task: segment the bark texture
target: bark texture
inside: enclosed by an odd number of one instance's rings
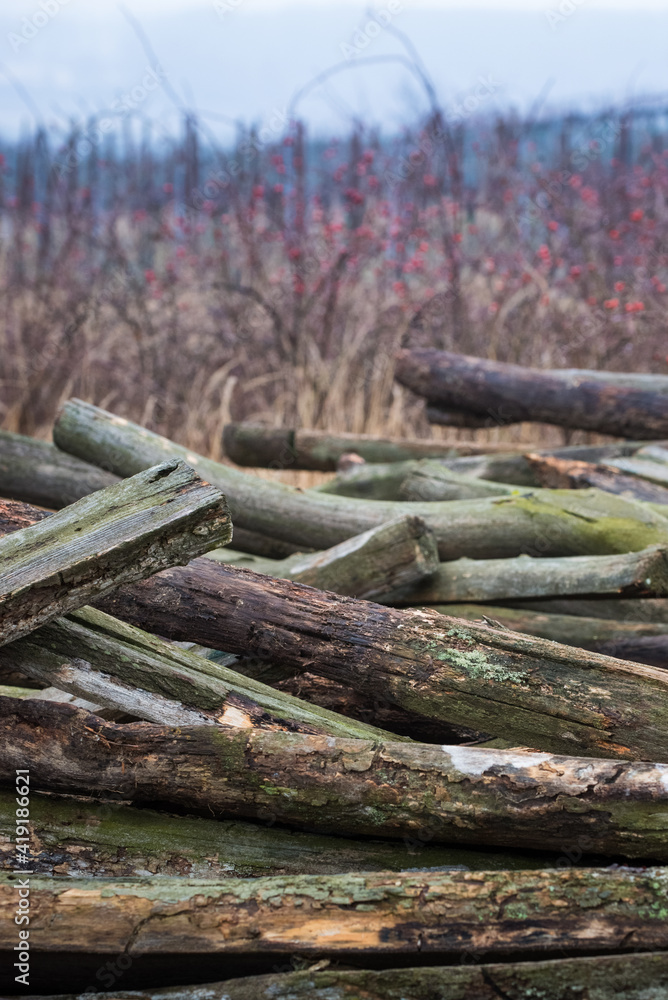
[[[627,475],[611,466],[556,458],[528,453],[527,457],[533,466],[542,486],[553,488],[579,488],[594,487],[630,498],[668,505],[668,488],[646,480],[636,475]]]
[[[16,767],[30,767],[31,789],[121,797],[137,804],[167,803],[209,816],[245,819],[265,818],[306,830],[360,836],[407,837],[429,842],[556,851],[572,849],[615,857],[668,859],[668,765],[559,756],[542,753],[361,740],[211,726],[167,728],[144,723],[114,724],[67,705],[4,698],[0,702],[0,781],[14,782]]]
[[[565,378],[554,372],[540,370],[432,349],[400,350],[397,360],[396,379],[442,410],[455,409],[469,411],[477,418],[487,418],[496,425],[525,421],[537,421],[624,437],[655,439],[668,436],[668,394],[590,378]]]
[[[635,550],[668,541],[668,519],[648,506],[596,490],[570,491],[545,491],[527,495],[438,503],[400,503],[359,500],[304,490],[266,481],[199,456],[132,423],[83,402],[72,399],[64,407],[54,429],[54,439],[61,448],[86,459],[111,466],[118,475],[129,476],[170,456],[180,457],[225,494],[235,525],[317,550],[327,548],[403,514],[421,517],[437,537],[440,559],[471,558],[499,558],[521,554],[560,555],[597,554]]]
[[[668,911],[666,907],[666,873],[661,869],[576,869],[565,872],[489,872],[484,876],[463,872],[366,873],[328,876],[272,877],[257,879],[141,879],[130,882],[32,877],[30,881],[31,922],[30,946],[40,952],[86,952],[135,956],[155,954],[246,954],[355,955],[358,961],[368,955],[468,955],[473,960],[493,948],[498,955],[555,955],[628,950],[659,951],[668,947]],[[16,905],[16,887],[11,876],[0,876],[0,945],[9,949],[17,942],[13,915]]]
[[[231,523],[224,496],[215,488],[201,481],[191,469],[179,461],[172,460],[90,496],[37,523],[0,538],[2,577],[0,584],[0,645],[18,638],[55,617],[88,603],[93,597],[103,595],[121,583],[140,579],[174,563],[184,563],[200,553],[231,540]]]

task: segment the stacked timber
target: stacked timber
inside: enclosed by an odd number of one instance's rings
[[[645,440],[662,427],[660,405],[642,412],[645,395],[662,395],[661,384],[617,380],[613,388],[635,393],[626,426],[638,440],[554,450],[440,444],[233,425],[225,431],[226,449],[236,465],[336,470],[325,485],[302,491],[202,457],[137,425],[75,399],[64,405],[49,445],[3,432],[0,437],[0,932],[2,995],[79,997],[104,988],[110,997],[311,1000],[373,998],[660,997],[668,988],[668,449]],[[570,372],[570,384],[610,388],[598,378]],[[441,401],[463,420],[459,396]]]

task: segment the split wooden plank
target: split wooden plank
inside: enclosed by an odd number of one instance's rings
[[[534,961],[481,963],[484,951],[476,962],[464,947],[458,965],[382,969],[344,969],[334,965],[324,968],[319,965],[307,970],[238,977],[220,982],[132,992],[132,1000],[204,1000],[265,1000],[354,1000],[361,997],[370,1000],[490,1000],[537,997],[541,1000],[571,1000],[577,994],[590,1000],[658,1000],[668,993],[668,955],[660,952],[563,958]],[[130,1000],[128,991],[105,993],[106,1000]],[[70,995],[50,1000],[87,1000],[90,994]]]
[[[214,818],[267,819],[312,832],[397,838],[416,837],[430,842],[563,852],[567,845],[578,845],[583,852],[632,858],[668,859],[668,765],[553,755],[545,753],[377,741],[211,726],[162,727],[147,723],[114,724],[67,705],[30,700],[0,699],[0,781],[13,783],[17,767],[29,767],[32,790],[122,797],[136,804],[167,803]]]
[[[463,559],[440,563],[437,572],[427,580],[390,592],[382,603],[393,603],[433,605],[442,603],[481,602],[527,598],[601,594],[633,596],[668,596],[668,550],[658,545],[641,551],[609,556],[579,556],[556,558],[534,558],[524,555],[512,559],[486,560]]]
[[[334,471],[341,456],[347,453],[355,453],[367,462],[393,462],[426,457],[455,457],[459,455],[471,455],[508,449],[508,445],[461,442],[450,443],[436,440],[388,438],[362,434],[340,433],[302,429],[271,428],[251,423],[230,423],[225,426],[223,433],[224,454],[238,465],[249,467],[301,469],[320,471]]]
[[[459,847],[447,847],[408,838],[404,841],[358,840],[282,829],[273,825],[172,814],[128,806],[118,802],[31,793],[30,816],[32,851],[27,868],[40,875],[137,878],[146,875],[201,877],[255,877],[274,874],[333,874],[351,871],[397,871],[413,867],[479,870],[534,870],[544,865],[544,854],[511,851],[480,851]],[[15,866],[16,808],[15,790],[0,790],[0,867],[9,871]]]
[[[84,608],[65,618],[61,618],[0,649],[0,665],[108,708],[117,709],[142,719],[174,726],[203,724],[276,729],[359,738],[399,738],[373,726],[351,720],[274,689],[185,649],[180,648],[91,608]]]
[[[186,563],[195,556],[231,539],[231,522],[225,499],[215,487],[201,481],[192,469],[177,460],[171,460],[82,499],[59,512],[32,525],[0,538],[0,563],[3,567],[0,585],[0,645],[25,635],[40,625],[105,594],[122,583],[136,581],[174,563]]]
[[[537,421],[624,437],[655,439],[668,436],[668,394],[595,379],[562,377],[553,371],[545,371],[432,349],[399,351],[395,377],[402,384],[427,399],[431,406],[443,410],[454,409],[469,412],[476,418],[486,418],[495,425],[524,421]]]
[[[118,477],[98,467],[81,461],[58,449],[51,443],[0,430],[0,497],[6,498],[57,509],[71,504],[93,492],[103,489],[118,482]]]
[[[506,497],[419,504],[371,501],[303,491],[282,484],[269,482],[201,457],[128,421],[75,399],[65,405],[54,429],[54,439],[61,448],[93,462],[111,463],[116,474],[128,476],[169,456],[181,457],[226,495],[235,525],[318,550],[327,548],[405,513],[422,518],[437,537],[440,559],[471,558],[500,558],[522,554],[559,555],[598,554],[635,550],[668,541],[668,519],[649,506],[596,490],[570,491],[545,491]]]

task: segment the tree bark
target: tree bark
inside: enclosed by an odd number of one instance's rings
[[[668,550],[660,545],[636,552],[606,556],[578,556],[562,558],[536,558],[520,556],[513,559],[487,560],[462,559],[451,562],[440,563],[437,572],[428,579],[387,594],[384,602],[428,605],[457,602],[483,602],[526,598],[602,594],[636,596],[647,595],[668,596]]]
[[[617,870],[577,869],[564,872],[493,872],[484,876],[465,872],[366,873],[324,876],[276,876],[257,879],[139,879],[132,881],[30,878],[31,925],[29,945],[39,953],[70,952],[137,956],[155,954],[299,954],[305,956],[354,956],[357,963],[370,956],[424,955],[467,955],[473,961],[479,954],[542,956],[640,949],[660,951],[668,946],[668,922],[666,918],[666,873],[661,869]],[[0,875],[0,946],[11,950],[17,939],[13,918],[17,899],[15,878]]]
[[[374,436],[299,429],[270,428],[249,423],[232,423],[225,426],[223,434],[224,454],[239,466],[299,469],[319,471],[335,471],[342,455],[353,452],[369,463],[392,462],[429,457],[455,457],[459,455],[471,455],[507,449],[506,445],[459,442],[450,443],[436,440],[404,439],[393,439]]]
[[[322,552],[296,555],[282,562],[266,560],[245,560],[241,556],[241,563],[258,572],[281,577],[346,596],[380,601],[395,591],[409,589],[434,575],[439,566],[438,549],[434,535],[420,518],[403,515],[395,519]],[[224,549],[209,553],[210,557],[225,563],[233,561],[238,564],[239,556]]]
[[[58,449],[48,442],[0,430],[0,496],[45,507],[58,509],[71,504],[93,492],[103,489],[118,482],[118,477],[93,465],[81,461]]]
[[[461,965],[363,970],[347,970],[336,967],[244,977],[189,987],[185,986],[133,992],[131,1000],[201,1000],[204,994],[207,1000],[360,1000],[470,1000],[492,1000],[536,997],[542,1000],[573,1000],[575,996],[595,1000],[660,1000],[668,990],[668,956],[662,952],[549,959],[541,961],[471,963],[471,957],[464,947]],[[90,1000],[90,994],[58,996],[51,1000]],[[127,992],[104,993],[105,1000],[128,1000]]]
[[[364,499],[404,501],[456,500],[493,496],[509,495],[516,487],[493,482],[488,482],[476,477],[452,470],[433,460],[410,461],[384,464],[366,464],[355,468],[318,487],[313,491]]]
[[[570,615],[585,617],[610,619],[622,622],[651,623],[668,625],[668,599],[663,598],[627,599],[613,599],[600,597],[588,600],[578,599],[539,599],[532,601],[512,602],[512,607],[544,613]]]
[[[206,480],[221,489],[229,503],[234,524],[316,549],[325,549],[403,514],[421,517],[437,537],[440,559],[471,558],[500,558],[522,554],[559,555],[600,554],[641,549],[668,540],[668,520],[648,506],[598,491],[544,491],[533,495],[421,504],[367,501],[298,490],[283,484],[269,482],[193,454],[165,438],[75,399],[66,404],[53,430],[57,445],[82,457],[112,465],[118,475],[129,476],[171,455],[184,458]]]
[[[661,671],[536,639],[423,611],[404,611],[341,597],[201,559],[184,568],[170,569],[106,598],[102,607],[107,613],[169,638],[201,644],[319,674],[350,687],[373,701],[380,696],[409,711],[549,751],[660,760],[668,760],[668,677]]]
[[[622,621],[563,614],[542,613],[534,610],[525,610],[504,606],[466,603],[437,605],[431,608],[451,616],[476,621],[482,620],[496,622],[507,629],[641,663],[668,668],[668,624],[626,622]]]
[[[180,816],[128,806],[118,802],[68,798],[32,793],[30,802],[31,854],[27,867],[37,875],[134,878],[146,875],[201,877],[254,877],[276,874],[334,874],[352,871],[395,871],[417,867],[465,868],[471,870],[534,870],[545,864],[543,854],[514,851],[473,850],[411,841],[356,840],[283,829],[263,823],[214,820],[209,817]],[[15,791],[0,790],[0,868],[6,871],[15,868],[16,800]]]
[[[117,709],[145,720],[174,726],[204,724],[275,729],[358,738],[398,738],[373,726],[353,721],[284,693],[124,623],[91,608],[86,608],[66,618],[61,618],[0,650],[0,665],[107,707]]]
[[[231,523],[225,500],[218,490],[201,480],[183,463],[172,460],[92,495],[39,522],[0,538],[2,578],[0,585],[0,645],[23,636],[53,618],[88,603],[94,596],[101,596],[122,583],[143,578],[168,565],[185,561],[231,538]]]
[[[342,739],[335,737],[208,726],[161,727],[146,723],[114,724],[67,705],[19,699],[0,700],[0,781],[14,783],[16,767],[29,768],[31,790],[121,797],[137,804],[168,804],[213,817],[249,819],[261,818],[320,833],[407,838],[444,843],[557,851],[576,846],[582,852],[631,858],[668,859],[668,765],[605,760],[516,751]]]
[[[397,380],[442,410],[454,409],[469,411],[476,417],[486,417],[496,425],[525,421],[537,421],[624,437],[655,439],[668,436],[668,395],[591,378],[566,379],[553,371],[544,371],[431,349],[399,351],[396,372]]]
[[[663,504],[668,504],[668,488],[647,481],[637,476],[627,475],[611,466],[562,459],[534,454],[528,454],[527,458],[534,468],[542,486],[552,488],[579,488],[594,487],[629,498]]]

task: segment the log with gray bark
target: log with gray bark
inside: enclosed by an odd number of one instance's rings
[[[659,951],[619,955],[607,955],[514,962],[479,962],[485,953],[476,951],[476,960],[463,947],[460,963],[456,965],[382,969],[345,969],[335,965],[323,968],[320,964],[308,970],[239,977],[205,985],[157,988],[133,992],[131,1000],[281,1000],[402,1000],[498,1000],[536,998],[543,1000],[574,1000],[575,996],[596,1000],[661,1000],[668,992],[668,955]],[[67,994],[50,1000],[89,1000],[90,994]],[[105,994],[106,1000],[130,1000],[128,991]]]
[[[580,616],[605,619],[623,622],[652,623],[668,625],[668,598],[628,598],[614,599],[602,597],[588,599],[578,598],[546,598],[524,601],[508,602],[515,608],[544,613]]]
[[[103,489],[117,482],[118,477],[107,471],[79,460],[55,447],[51,443],[0,430],[0,497],[21,501],[45,507],[58,509],[71,504],[93,492]]]
[[[505,445],[462,442],[451,443],[435,440],[388,438],[362,434],[340,433],[302,429],[271,428],[250,423],[231,423],[224,426],[223,445],[226,456],[240,466],[280,469],[300,469],[320,471],[335,471],[340,458],[347,453],[355,453],[368,463],[403,461],[409,459],[432,457],[454,457],[460,455],[473,455],[505,449]]]
[[[560,555],[597,554],[634,550],[668,541],[668,519],[648,505],[595,490],[571,491],[545,491],[506,497],[436,503],[399,503],[362,500],[305,491],[264,480],[206,459],[132,423],[74,399],[65,405],[53,431],[58,446],[90,461],[107,463],[119,475],[128,476],[169,456],[181,457],[226,495],[235,525],[316,549],[325,549],[403,514],[421,517],[437,537],[440,558],[499,558],[521,554]]]
[[[432,349],[401,350],[397,357],[396,377],[399,382],[425,398],[431,406],[443,411],[454,409],[470,413],[475,420],[487,418],[491,424],[506,424],[524,421],[535,421],[629,438],[654,439],[668,437],[668,394],[593,378],[564,376],[552,371],[545,371]]]
[[[14,783],[16,768],[29,768],[31,790],[120,797],[136,804],[170,805],[216,818],[265,819],[310,831],[358,836],[406,837],[442,843],[559,851],[576,844],[581,851],[611,856],[668,860],[668,764],[558,756],[546,753],[364,740],[216,726],[163,727],[147,723],[115,724],[64,704],[4,698],[0,702],[0,782]]]
[[[38,875],[131,878],[146,875],[202,877],[234,876],[247,878],[275,874],[332,874],[350,871],[398,871],[409,868],[465,868],[471,870],[506,870],[535,869],[544,865],[544,854],[514,851],[477,850],[442,846],[409,838],[404,842],[336,837],[283,829],[266,821],[255,823],[179,815],[128,806],[118,802],[32,793],[30,799],[31,851],[28,868]],[[15,867],[16,791],[0,789],[0,868],[7,871]]]
[[[371,600],[383,601],[388,594],[409,589],[434,576],[439,566],[438,547],[434,536],[421,519],[407,515],[406,514],[322,552],[295,555],[281,562],[244,556],[227,549],[213,550],[208,556],[224,562],[233,562],[259,572],[281,577],[339,594]]]
[[[47,518],[0,538],[0,561],[3,570],[0,585],[0,645],[25,635],[40,625],[105,594],[122,583],[138,580],[174,563],[183,563],[231,538],[231,522],[224,496],[214,487],[201,481],[192,469],[177,460],[172,460],[82,499]]]
[[[422,582],[390,592],[386,599],[388,603],[419,604],[433,604],[474,601],[481,602],[527,598],[601,594],[633,596],[668,596],[668,550],[660,545],[640,551],[610,556],[579,556],[556,558],[534,558],[524,555],[512,559],[486,560],[463,559],[440,563],[437,572]]]
[[[65,618],[61,618],[0,649],[0,667],[21,672],[27,676],[108,708],[116,709],[145,720],[176,726],[202,724],[278,729],[359,738],[398,738],[373,726],[351,720],[269,687],[264,684],[117,620],[92,608],[85,608]]]
[[[533,467],[542,486],[553,488],[577,488],[596,487],[605,491],[631,498],[661,504],[668,505],[668,488],[646,480],[637,475],[627,475],[612,466],[562,459],[530,453],[526,457]]]

